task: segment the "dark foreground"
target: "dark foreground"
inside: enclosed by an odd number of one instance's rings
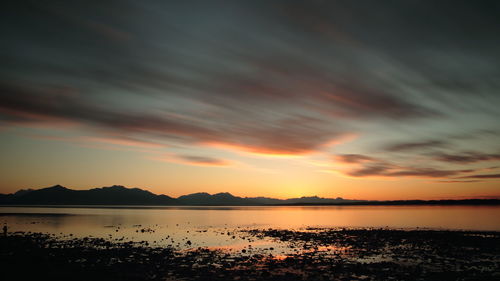
[[[500,280],[500,232],[429,231],[373,230],[306,229],[299,231],[269,229],[265,230],[246,230],[240,234],[254,240],[270,237],[287,244],[294,254],[278,255],[243,252],[231,252],[199,248],[188,251],[180,251],[170,247],[164,248],[149,247],[144,243],[118,243],[96,238],[89,238],[65,240],[44,234],[30,233],[11,233],[0,238],[0,249],[1,279],[6,281],[15,280],[222,280]]]

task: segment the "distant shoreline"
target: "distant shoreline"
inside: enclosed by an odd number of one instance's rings
[[[357,206],[397,206],[420,205],[444,205],[448,206],[453,205],[475,205],[479,206],[490,205],[500,205],[500,199],[464,199],[462,200],[405,200],[383,201],[366,201],[350,202],[328,203],[313,203],[291,204],[281,204],[281,206],[292,206],[296,205],[305,206]]]
[[[158,195],[139,188],[127,188],[123,186],[114,186],[82,190],[74,190],[58,185],[46,188],[22,190],[12,194],[0,194],[0,206],[59,206],[63,205],[70,206],[161,206],[165,207],[186,206],[399,206],[438,205],[466,205],[471,206],[500,205],[500,199],[496,198],[482,199],[461,199],[421,200],[417,199],[407,200],[363,200],[338,198],[324,198],[316,196],[282,199],[263,197],[243,197],[235,196],[227,192],[212,194],[201,192],[180,196],[176,198],[165,195]]]
[[[328,203],[300,203],[278,204],[194,204],[185,205],[181,204],[164,205],[142,204],[76,204],[78,205],[69,204],[0,204],[0,207],[45,207],[62,208],[66,207],[79,208],[137,208],[174,207],[172,208],[179,207],[282,207],[305,206],[303,207],[312,206],[500,206],[500,199],[465,199],[463,200],[406,200],[384,201],[366,201],[350,202]]]

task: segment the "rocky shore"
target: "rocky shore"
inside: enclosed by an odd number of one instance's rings
[[[290,250],[288,254],[283,255],[239,249],[235,250],[207,248],[177,249],[172,246],[162,247],[153,247],[144,242],[119,242],[98,238],[75,238],[69,239],[41,233],[17,232],[0,237],[0,259],[2,280],[191,280],[500,280],[500,232],[490,232],[415,230],[307,228],[298,230],[270,229],[253,229],[239,230],[241,236],[251,241],[270,238],[285,244]]]

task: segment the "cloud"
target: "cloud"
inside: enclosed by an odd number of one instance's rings
[[[105,137],[86,136],[68,137],[34,134],[26,134],[22,133],[21,136],[41,140],[59,141],[76,145],[82,147],[98,149],[109,150],[133,151],[151,154],[152,153],[157,154],[159,149],[168,147],[160,143],[123,136],[113,135],[115,136],[103,135]]]
[[[129,137],[124,137],[117,136],[113,137],[86,137],[80,138],[80,141],[85,142],[87,141],[92,142],[98,142],[110,144],[115,145],[130,146],[148,148],[161,148],[166,147],[165,145],[158,143],[155,142],[136,139]]]
[[[231,163],[229,161],[215,158],[201,156],[185,155],[178,155],[177,157],[187,163],[195,165],[212,166],[227,166]]]
[[[457,183],[472,183],[483,182],[479,180],[441,180],[439,181],[435,181],[433,182],[440,183],[454,183],[452,184]]]
[[[438,161],[453,163],[463,163],[461,164],[473,163],[483,161],[500,161],[500,154],[488,154],[476,152],[468,152],[460,154],[455,154],[439,153],[433,158]]]
[[[161,157],[149,157],[149,159],[160,161],[183,164],[186,165],[217,167],[226,167],[234,165],[234,162],[228,160],[210,157],[204,156],[193,155],[175,154],[166,154]]]
[[[187,119],[173,115],[158,115],[141,112],[126,112],[98,104],[92,103],[70,89],[62,89],[57,87],[43,86],[39,88],[29,88],[5,83],[0,86],[0,116],[9,116],[3,120],[9,122],[33,122],[68,121],[91,127],[97,130],[104,129],[124,136],[138,134],[160,137],[172,141],[180,141],[194,144],[201,143],[221,143],[247,151],[263,153],[288,154],[299,154],[310,153],[336,139],[346,135],[341,131],[326,127],[324,121],[317,119],[299,116],[262,123],[250,123],[237,119],[216,123],[207,122],[197,118]]]
[[[441,169],[431,167],[427,167],[408,165],[400,165],[384,160],[364,155],[356,154],[347,154],[345,155],[337,155],[337,161],[344,163],[356,164],[356,167],[343,171],[346,175],[354,177],[370,177],[377,176],[393,178],[404,177],[436,178],[447,178],[476,171],[472,169],[461,169],[457,170]]]
[[[370,177],[377,176],[393,178],[402,177],[440,178],[449,179],[448,181],[439,181],[448,183],[459,182],[465,182],[458,179],[477,179],[477,183],[481,179],[487,179],[500,178],[500,174],[484,174],[468,175],[462,176],[465,174],[494,169],[497,167],[492,167],[485,169],[443,169],[432,167],[426,167],[421,165],[407,164],[396,164],[390,161],[385,160],[365,155],[357,154],[343,154],[334,156],[337,162],[352,164],[356,166],[343,171],[344,174],[355,177]],[[468,153],[463,155],[455,155],[441,154],[433,158],[437,160],[442,161],[463,164],[467,164],[482,161],[495,160],[499,159],[497,154]],[[428,165],[433,165],[433,161],[427,161]],[[410,144],[411,149],[416,147]],[[417,148],[423,143],[418,143]]]
[[[460,177],[458,178],[462,179],[500,179],[500,174],[475,174],[477,175],[473,175]]]
[[[391,165],[388,165],[384,163],[369,163],[371,164],[363,165],[359,168],[354,169],[350,171],[346,172],[347,175],[355,177],[377,176],[382,176],[386,174],[390,169],[392,169]]]
[[[307,60],[298,58],[296,54],[278,50],[270,55],[264,54],[248,55],[236,53],[237,63],[246,66],[244,71],[229,69],[229,74],[224,71],[213,74],[207,73],[210,83],[203,86],[204,90],[213,93],[216,98],[211,101],[225,105],[238,106],[241,101],[245,101],[245,106],[279,103],[293,108],[299,106],[304,109],[318,111],[329,116],[344,119],[393,118],[406,119],[436,117],[442,114],[429,108],[411,101],[403,99],[395,93],[371,85],[350,74],[338,73],[322,63],[313,64]]]
[[[25,121],[31,121],[31,122],[52,120],[66,120],[98,127],[104,127],[136,132],[155,132],[167,135],[192,136],[197,136],[199,137],[211,135],[212,131],[179,120],[163,118],[149,114],[115,111],[111,108],[97,104],[93,104],[70,91],[63,88],[53,87],[41,87],[38,89],[2,84],[0,87],[0,113],[7,115],[20,122]]]
[[[336,155],[334,158],[336,161],[344,163],[362,163],[368,161],[375,161],[375,159],[371,157],[365,155],[357,154],[344,154],[340,155]]]
[[[391,144],[386,146],[385,149],[388,151],[393,152],[408,151],[424,149],[431,148],[435,148],[444,146],[448,145],[448,143],[444,141],[440,140],[427,140],[429,141],[415,142],[407,142]]]
[[[401,177],[411,177],[434,178],[445,178],[453,176],[472,171],[473,170],[445,170],[432,168],[412,167],[398,167],[390,165],[381,164],[379,165],[367,165],[361,168],[351,171],[347,172],[347,175],[358,177],[379,176],[396,178]]]
[[[383,174],[383,175],[391,177],[408,176],[419,177],[440,178],[452,176],[464,173],[472,172],[475,171],[470,169],[458,170],[446,170],[431,168],[424,168],[416,167],[418,168],[410,167],[404,167],[403,169],[394,171],[390,171]]]
[[[474,2],[447,2],[430,5],[424,2],[354,5],[348,1],[309,1],[299,4],[288,1],[258,1],[226,3],[219,2],[157,3],[124,0],[119,3],[96,1],[79,1],[51,3],[10,4],[2,20],[12,29],[0,54],[0,72],[4,78],[0,85],[0,119],[12,126],[23,124],[73,124],[93,131],[103,142],[109,132],[124,139],[158,139],[170,144],[223,146],[235,150],[271,155],[303,155],[325,150],[325,146],[350,134],[372,137],[399,130],[411,132],[411,137],[429,128],[461,133],[466,125],[453,119],[465,112],[482,116],[467,123],[493,126],[500,115],[498,108],[498,46],[500,42],[496,33],[500,22],[494,11]],[[369,156],[344,156],[339,161],[367,166],[354,173],[360,175],[382,173],[402,176],[443,175],[451,172],[442,169],[398,168],[374,161]],[[426,140],[389,145],[387,152],[409,151],[447,146],[448,140]],[[467,38],[459,30],[473,30]]]

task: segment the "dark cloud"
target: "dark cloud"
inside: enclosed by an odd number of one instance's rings
[[[85,123],[90,125],[101,126],[118,130],[127,130],[135,132],[155,132],[160,134],[202,138],[209,138],[213,133],[212,131],[201,127],[178,120],[163,118],[151,115],[122,112],[114,110],[109,107],[91,103],[82,98],[80,94],[70,88],[65,88],[49,86],[42,86],[37,89],[29,88],[11,84],[0,84],[0,109],[3,115],[18,117],[18,121],[22,121],[29,120],[33,122],[52,120],[65,120]]]
[[[380,176],[387,177],[412,177],[435,178],[445,178],[473,171],[474,170],[445,170],[432,168],[410,167],[399,167],[386,164],[370,164],[354,170],[347,172],[348,175],[356,177]]]
[[[474,170],[467,169],[465,170],[444,170],[432,168],[409,168],[405,167],[401,170],[391,171],[384,174],[386,176],[393,177],[408,176],[421,177],[440,178],[452,176],[463,173],[473,172]]]
[[[472,175],[468,176],[460,177],[460,179],[500,179],[500,174],[475,174],[477,175]]]
[[[411,160],[404,161],[405,164],[396,164],[392,161],[365,155],[357,154],[345,154],[335,156],[336,161],[349,164],[355,164],[355,167],[345,171],[346,175],[357,177],[381,176],[386,177],[415,177],[438,178],[447,178],[450,180],[441,182],[465,182],[457,179],[477,179],[474,181],[479,181],[479,179],[497,178],[497,174],[473,175],[469,175],[463,176],[463,174],[473,173],[479,171],[494,170],[497,166],[484,169],[444,169],[435,167],[436,161],[457,164],[468,164],[483,161],[496,161],[500,160],[500,154],[489,154],[474,152],[468,152],[460,154],[450,154],[439,152],[431,154],[418,155],[427,159],[426,164],[410,164]],[[430,147],[437,147],[450,144],[443,141],[431,140],[431,141],[408,143],[402,143],[396,144],[386,147],[386,151],[393,152],[420,150]],[[385,154],[386,158],[390,159],[390,155]],[[415,155],[407,157],[413,158],[418,157]],[[421,160],[416,163],[422,163]]]
[[[18,71],[32,75],[47,73],[50,80],[68,80],[82,84],[99,84],[103,87],[114,87],[140,94],[152,91],[170,96],[187,95],[216,105],[243,111],[255,110],[263,106],[269,110],[284,110],[275,106],[282,103],[294,110],[307,108],[344,118],[375,117],[401,118],[435,116],[435,111],[411,101],[404,99],[390,87],[381,87],[360,76],[359,69],[367,67],[354,62],[356,55],[337,47],[317,49],[316,45],[303,40],[308,34],[301,33],[291,34],[286,19],[275,15],[281,13],[281,5],[288,6],[286,2],[270,5],[260,1],[254,4],[224,5],[224,10],[217,7],[218,2],[208,5],[195,1],[189,7],[179,4],[169,6],[158,3],[140,4],[126,1],[120,4],[120,10],[113,9],[114,1],[107,4],[98,3],[99,14],[88,8],[88,2],[77,2],[72,4],[42,5],[30,3],[36,11],[13,8],[15,12],[43,19],[36,28],[31,28],[10,15],[5,19],[9,24],[17,24],[20,36],[13,36],[9,42],[13,48],[1,53],[9,62],[9,76]],[[43,51],[51,60],[23,55]],[[103,36],[115,38],[128,38],[126,43],[122,40],[102,41]],[[17,53],[15,45],[21,45],[26,49],[22,55]],[[202,17],[197,16],[196,6],[205,9]],[[100,91],[93,90],[88,95],[98,95]],[[345,67],[349,65],[357,65],[353,69]],[[226,21],[235,22],[227,26]],[[44,41],[42,35],[49,36]],[[216,32],[220,28],[225,32]]]
[[[436,178],[446,178],[466,173],[474,172],[475,170],[470,169],[452,170],[448,170],[429,167],[425,167],[395,164],[389,161],[384,160],[364,155],[354,154],[348,154],[344,155],[338,155],[336,160],[345,163],[350,163],[358,165],[355,168],[345,171],[347,175],[355,177],[384,176],[382,177],[413,177]]]
[[[353,77],[344,77],[340,79],[336,73],[321,65],[312,65],[308,62],[302,61],[292,54],[282,53],[269,58],[251,58],[244,56],[238,56],[238,63],[253,69],[252,71],[234,72],[218,75],[208,74],[211,84],[201,86],[211,91],[221,103],[233,106],[241,101],[260,104],[281,103],[287,106],[298,106],[310,110],[318,111],[329,116],[346,119],[385,118],[393,118],[397,117],[403,119],[412,118],[435,117],[440,115],[436,111],[403,99],[383,89],[377,88]]]
[[[464,124],[453,120],[465,112],[482,117],[469,123],[495,126],[498,119],[500,40],[496,35],[500,25],[497,1],[441,1],[432,4],[425,1],[369,3],[362,4],[351,1],[252,1],[246,2],[204,1],[169,2],[161,1],[125,1],[11,1],[0,12],[0,29],[5,39],[0,49],[0,73],[5,81],[14,81],[0,86],[1,118],[10,125],[19,122],[74,122],[98,130],[115,130],[124,137],[153,136],[190,144],[225,145],[252,152],[302,154],[316,151],[346,133],[383,136],[390,130],[409,130],[411,137],[428,128],[462,134]],[[390,145],[388,151],[406,151],[445,146],[449,140],[429,140]],[[400,175],[446,174],[442,171],[399,169]],[[359,163],[370,160],[353,156],[343,159],[349,163]],[[374,166],[359,175],[378,172],[383,168]],[[438,121],[449,121],[448,125],[431,126]]]
[[[472,183],[483,182],[479,180],[439,180],[441,181],[436,181],[434,182],[441,183]]]
[[[228,161],[221,159],[214,158],[210,157],[201,156],[185,155],[177,155],[176,157],[180,160],[188,164],[196,165],[209,166],[226,166],[230,164]]]
[[[483,161],[500,161],[500,154],[488,154],[476,152],[465,152],[467,153],[457,154],[438,153],[433,159],[444,162],[455,163],[459,163],[463,164],[472,163]]]
[[[429,140],[427,141],[417,142],[413,142],[399,143],[388,145],[384,148],[388,151],[393,152],[408,151],[426,149],[431,149],[441,147],[448,145],[449,144],[442,140]]]
[[[357,154],[343,154],[341,155],[337,155],[335,156],[335,160],[340,162],[347,163],[361,163],[367,161],[374,161],[375,159],[371,157],[365,155]]]
[[[359,177],[374,176],[384,175],[391,169],[391,165],[388,165],[384,163],[369,163],[371,164],[362,165],[361,168],[357,168],[351,171],[349,171],[345,174],[355,177]]]
[[[126,135],[140,134],[164,138],[168,140],[198,143],[227,145],[243,150],[265,153],[290,154],[301,154],[311,152],[332,140],[341,136],[342,132],[325,127],[321,120],[300,116],[259,124],[248,124],[241,120],[231,120],[221,121],[214,124],[201,119],[185,119],[178,117],[166,115],[161,116],[142,112],[126,112],[116,109],[109,105],[92,103],[82,98],[83,93],[79,93],[71,89],[47,86],[41,86],[35,89],[12,84],[0,84],[0,117],[7,116],[2,119],[8,122],[51,122],[55,120],[79,123],[97,129],[111,130]]]

